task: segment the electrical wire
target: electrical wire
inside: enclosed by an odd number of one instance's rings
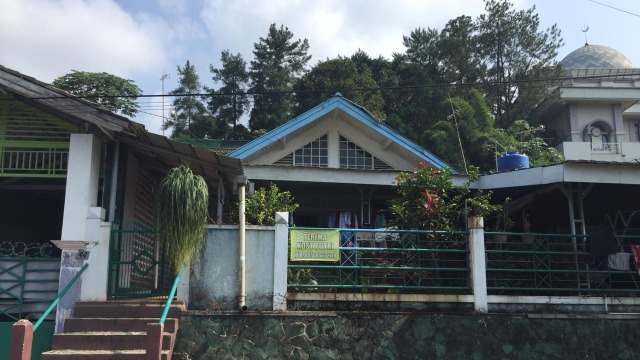
[[[610,78],[640,76],[640,72],[628,72],[630,73],[577,76],[570,76],[543,78],[523,79],[514,79],[506,81],[487,81],[468,83],[449,83],[405,85],[399,86],[365,87],[344,88],[332,89],[319,89],[299,91],[294,90],[272,91],[261,92],[253,91],[247,91],[243,93],[207,93],[159,94],[147,95],[143,94],[139,95],[106,95],[84,96],[70,95],[32,97],[31,100],[47,100],[65,98],[73,99],[116,98],[148,98],[177,97],[199,97],[204,98],[226,96],[247,96],[250,100],[255,102],[254,96],[268,96],[291,95],[320,94],[327,93],[364,91],[368,92],[391,91],[398,91],[416,89],[441,88],[441,89],[461,87],[474,87],[521,84],[543,82],[556,82],[571,80],[577,80]]]

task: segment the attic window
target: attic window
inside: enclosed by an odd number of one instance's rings
[[[328,144],[327,135],[323,135],[317,139],[298,149],[294,153],[294,166],[326,167],[328,167]]]
[[[343,136],[340,136],[340,168],[355,169],[366,169],[368,170],[373,169],[374,158],[372,154],[366,151]]]

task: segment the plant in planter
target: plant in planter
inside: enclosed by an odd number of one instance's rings
[[[201,251],[205,238],[205,228],[208,218],[208,186],[202,177],[194,174],[185,163],[170,170],[168,174],[162,179],[156,193],[156,220],[159,231],[159,237],[164,249],[165,253],[170,259],[173,270],[177,273],[182,266],[189,263]]]

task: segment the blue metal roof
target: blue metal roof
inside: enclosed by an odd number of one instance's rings
[[[437,168],[442,169],[449,166],[440,159],[425,149],[411,141],[377,120],[364,108],[344,98],[338,92],[338,94],[297,117],[287,122],[256,139],[228,154],[229,157],[244,159],[265,148],[294,132],[302,128],[334,110],[339,109],[383,136],[387,138]],[[452,172],[456,173],[453,169]]]

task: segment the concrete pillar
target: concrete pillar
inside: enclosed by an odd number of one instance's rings
[[[105,216],[105,209],[97,207],[90,207],[88,213],[86,221],[86,232],[85,236],[86,242],[86,260],[89,264],[87,271],[83,273],[82,278],[81,296],[80,300],[85,301],[98,301],[107,299],[107,286],[109,266],[109,245],[111,225],[103,221]]]
[[[181,277],[178,284],[176,295],[178,299],[184,300],[188,308],[188,303],[190,299],[190,294],[189,290],[190,286],[190,264],[185,264]]]
[[[474,310],[480,313],[484,313],[488,312],[487,284],[486,279],[486,263],[484,237],[483,222],[483,217],[470,217],[468,218],[470,255],[471,267],[472,286],[474,297]]]
[[[71,134],[65,196],[63,223],[61,240],[85,240],[87,212],[89,207],[96,207],[97,201],[99,178],[100,156],[101,143],[98,138],[90,134]]]
[[[286,311],[287,307],[287,301],[286,297],[287,293],[287,275],[288,253],[288,238],[289,226],[288,222],[289,214],[288,212],[277,212],[275,215],[275,241],[273,261],[274,276],[273,293],[273,311]]]
[[[613,110],[614,127],[615,135],[615,139],[609,140],[612,142],[620,143],[629,141],[629,138],[627,137],[627,133],[624,127],[623,120],[621,104],[612,104]]]
[[[31,358],[33,339],[34,326],[29,320],[23,319],[15,323],[12,327],[11,342],[9,352],[9,360],[30,360]]]
[[[62,291],[83,266],[86,244],[91,240],[86,238],[87,234],[87,220],[90,208],[96,208],[99,180],[100,156],[101,143],[98,138],[90,134],[71,134],[70,143],[65,196],[64,213],[61,237],[61,241],[57,244],[62,250],[58,294]],[[56,333],[61,332],[63,328],[64,320],[73,315],[73,309],[77,301],[81,299],[82,278],[80,278],[57,305],[56,314]],[[85,274],[94,271],[91,267]]]
[[[582,130],[580,127],[580,120],[578,115],[577,106],[576,104],[569,104],[569,115],[570,137],[571,135],[570,142],[583,142],[585,141],[582,134]]]
[[[156,322],[147,324],[146,345],[146,360],[160,360],[161,358],[162,351],[163,333],[164,325]]]

